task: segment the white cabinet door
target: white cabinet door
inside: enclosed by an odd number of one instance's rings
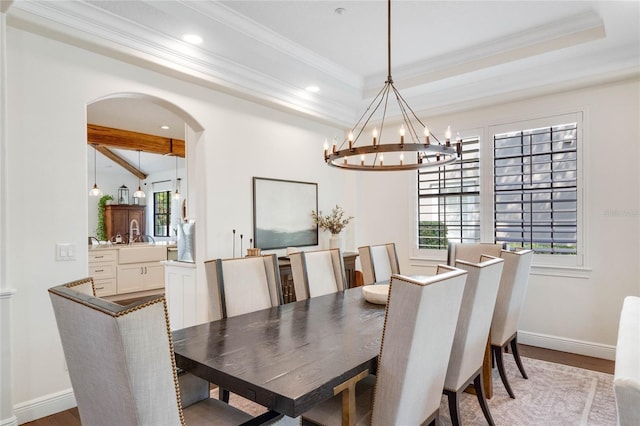
[[[118,265],[117,286],[117,291],[119,294],[156,289],[164,287],[164,265],[158,262],[150,262],[148,263],[142,263],[122,265]]]
[[[165,279],[164,269],[164,265],[156,262],[157,263],[150,263],[144,265],[144,281],[145,289],[152,289],[163,288],[165,285],[164,281]]]
[[[117,293],[120,294],[145,290],[144,267],[142,264],[132,264],[128,265],[120,265],[117,269]]]
[[[167,301],[170,321],[171,329],[174,330],[196,325],[197,309],[196,281],[195,276],[196,274],[195,267],[173,266],[170,261],[165,267],[165,296]]]

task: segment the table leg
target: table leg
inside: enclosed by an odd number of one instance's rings
[[[491,340],[489,335],[486,347],[482,369],[483,377],[483,382],[484,392],[486,399],[490,399],[493,395],[492,382],[492,361]]]

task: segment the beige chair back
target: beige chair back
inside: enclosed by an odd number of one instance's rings
[[[363,281],[364,285],[374,284],[375,282],[389,281],[392,274],[399,274],[400,272],[395,243],[388,243],[386,244],[358,247],[363,276]]]
[[[372,425],[420,425],[439,409],[444,381],[464,289],[467,272],[456,268],[442,268],[439,274],[419,281],[398,275],[392,275],[378,366],[372,414]]]
[[[278,262],[275,254],[241,258],[209,260],[204,262],[208,280],[212,280],[219,291],[219,299],[222,317],[227,318],[276,306],[281,305],[283,301]]]
[[[123,306],[86,294],[86,281],[83,285],[53,287],[49,291],[82,424],[91,425],[109,424],[118,425],[150,425],[169,424],[176,425],[184,423],[168,321],[164,296],[150,296],[133,305]]]
[[[470,379],[473,379],[482,366],[494,309],[504,263],[504,259],[482,255],[479,263],[457,260],[455,266],[468,272],[463,298],[450,357],[444,388],[455,392],[468,384]]]
[[[502,251],[500,257],[504,259],[504,269],[494,311],[491,329],[491,345],[502,346],[516,333],[529,280],[531,266],[534,253],[532,250],[521,250],[516,252],[506,251]]]
[[[495,257],[499,257],[502,250],[506,248],[506,244],[480,243],[458,243],[448,242],[447,265],[454,265],[456,260],[462,260],[475,263],[479,263],[482,254]]]
[[[309,298],[337,292],[345,289],[346,278],[345,273],[342,255],[339,248],[334,249],[291,253],[290,258],[293,278],[296,296],[296,300],[303,300]]]

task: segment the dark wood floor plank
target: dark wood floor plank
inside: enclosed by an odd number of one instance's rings
[[[520,355],[524,357],[533,358],[550,362],[553,362],[604,373],[613,374],[615,363],[614,361],[575,354],[519,344]]]

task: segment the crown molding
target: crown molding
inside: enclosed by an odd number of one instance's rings
[[[359,90],[342,85],[333,91],[344,94],[344,101],[335,100],[328,97],[311,96],[282,78],[277,78],[210,52],[193,46],[114,15],[85,2],[32,2],[20,1],[15,3],[8,16],[8,22],[12,26],[43,35],[102,54],[202,85],[226,92],[256,102],[275,105],[279,108],[296,112],[327,123],[345,125],[354,115],[353,110],[360,100]]]
[[[399,89],[408,88],[430,83],[463,74],[527,58],[595,40],[605,38],[604,24],[600,16],[592,11],[559,20],[482,44],[463,49],[406,66],[393,69],[394,81]],[[382,74],[366,77],[364,91],[365,97],[374,96],[384,78]]]

